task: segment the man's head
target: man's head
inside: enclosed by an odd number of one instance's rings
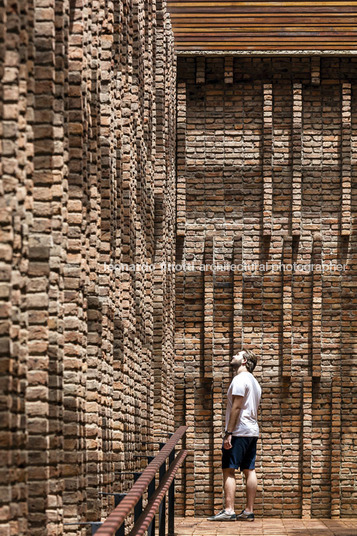
[[[243,371],[247,371],[252,373],[255,368],[257,361],[257,359],[253,352],[249,350],[243,350],[234,355],[230,364],[232,365],[236,373],[242,372]]]

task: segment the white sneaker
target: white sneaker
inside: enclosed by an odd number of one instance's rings
[[[215,515],[207,518],[207,520],[214,521],[236,521],[236,514],[228,514],[224,509]]]

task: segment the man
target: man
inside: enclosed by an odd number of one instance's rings
[[[225,503],[225,509],[208,519],[212,521],[233,521],[237,520],[248,521],[254,521],[254,503],[257,486],[257,480],[255,470],[256,446],[259,434],[259,427],[257,421],[257,414],[261,396],[261,387],[252,373],[255,368],[257,359],[253,352],[242,350],[232,358],[231,364],[235,374],[227,393],[227,403],[225,425],[225,432],[222,449],[222,463]],[[246,507],[240,514],[236,515],[234,509],[234,504],[236,484],[235,479],[235,470],[240,468],[244,474],[246,482]]]

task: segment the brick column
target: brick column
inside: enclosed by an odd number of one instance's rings
[[[342,120],[341,143],[341,163],[342,167],[341,172],[342,181],[341,188],[341,235],[346,236],[350,235],[351,217],[351,156],[352,158],[351,135],[351,83],[345,81],[342,85]]]
[[[311,319],[312,331],[311,368],[313,378],[321,378],[321,352],[322,316],[322,277],[320,268],[322,261],[322,249],[321,234],[315,234],[313,239],[311,264],[317,265],[317,267],[315,266],[312,272],[312,302],[311,307],[312,315]]]
[[[176,157],[177,167],[177,203],[176,207],[177,229],[177,235],[182,236],[185,230],[186,214],[186,151],[186,82],[178,83],[177,90],[177,153]]]
[[[293,307],[292,291],[293,279],[293,270],[292,266],[293,258],[293,241],[291,236],[285,236],[283,239],[283,249],[282,262],[285,266],[281,274],[282,288],[282,308],[281,343],[281,374],[283,378],[291,378],[291,372],[292,344],[293,334],[293,327],[292,323],[293,313],[292,307]]]
[[[264,123],[263,144],[263,227],[263,234],[267,235],[271,234],[272,222],[272,190],[273,172],[272,168],[273,162],[273,150],[272,146],[273,142],[273,86],[269,83],[263,83],[263,96],[264,100],[263,105],[263,119]]]
[[[302,190],[301,159],[302,143],[301,139],[302,133],[302,83],[293,83],[293,107],[292,122],[291,137],[292,159],[292,196],[291,219],[291,231],[292,235],[300,235],[301,215],[301,194]]]
[[[301,438],[302,442],[301,447],[302,465],[301,469],[302,503],[302,509],[301,514],[302,518],[311,519],[311,482],[312,474],[311,455],[312,411],[312,381],[311,377],[304,377],[302,384],[302,421]]]
[[[337,375],[332,378],[331,387],[331,469],[330,473],[331,491],[331,518],[339,518],[341,514],[341,491],[340,487],[341,471],[341,390],[341,378]]]

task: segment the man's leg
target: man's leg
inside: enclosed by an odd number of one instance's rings
[[[246,504],[245,513],[254,513],[254,503],[256,494],[257,486],[257,479],[255,469],[251,470],[247,469],[244,469],[243,472],[245,476],[246,480]]]
[[[224,491],[225,497],[225,509],[227,513],[232,514],[234,513],[235,491],[236,489],[235,470],[234,468],[227,468],[223,470]]]

